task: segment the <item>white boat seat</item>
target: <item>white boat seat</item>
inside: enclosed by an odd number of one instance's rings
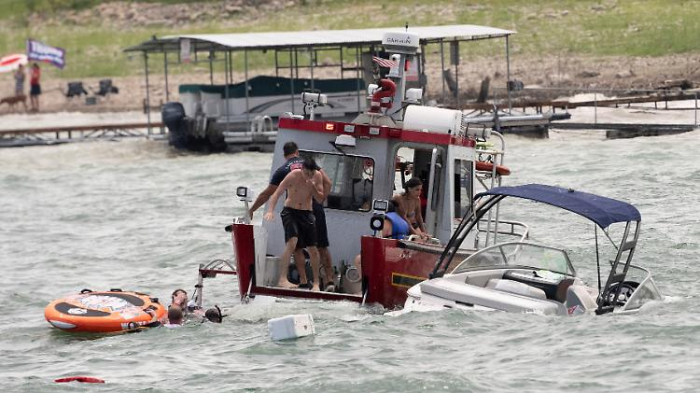
[[[597,308],[597,304],[595,295],[593,295],[589,289],[583,285],[570,285],[567,289],[566,301],[565,306],[569,309],[576,306],[582,307],[583,311],[589,310],[593,310]]]
[[[537,272],[528,270],[509,270],[504,273],[502,278],[526,284],[527,285],[541,289],[544,291],[548,299],[555,300],[557,292],[558,286],[560,280],[540,276]]]
[[[545,292],[541,289],[519,282],[507,279],[499,279],[493,278],[488,280],[486,287],[492,289],[501,291],[544,300],[547,299]]]

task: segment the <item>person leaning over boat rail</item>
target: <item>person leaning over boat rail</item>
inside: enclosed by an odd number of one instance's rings
[[[421,209],[421,202],[420,197],[421,195],[423,182],[418,177],[413,177],[404,184],[404,193],[394,196],[392,200],[395,204],[397,213],[409,224],[409,230],[411,235],[417,235],[424,239],[431,237],[427,234],[423,220]]]
[[[321,265],[324,269],[326,277],[333,277],[332,259],[329,250],[329,241],[324,208],[322,204],[329,194],[331,189],[332,183],[324,170],[318,169],[323,179],[323,198],[313,200],[313,210],[316,221],[317,239],[317,248],[319,252]],[[249,210],[248,213],[252,220],[253,214],[258,208],[266,203],[286,176],[294,169],[298,169],[302,167],[303,159],[299,155],[298,145],[295,142],[291,141],[284,144],[283,148],[283,152],[286,162],[277,169],[273,174],[268,185],[258,196]],[[298,262],[305,261],[303,250],[299,248],[294,251],[294,257],[297,267],[305,271],[305,265]],[[330,291],[335,291],[334,285],[332,280],[326,279],[330,281],[323,290]],[[287,271],[287,265],[281,265],[280,273],[283,274]],[[291,285],[288,281],[285,285]]]
[[[264,216],[265,220],[271,221],[274,217],[274,210],[282,192],[287,192],[283,209],[280,215],[282,219],[285,235],[286,246],[280,258],[283,267],[288,265],[292,254],[296,249],[307,248],[310,255],[312,270],[312,274],[319,271],[320,259],[316,243],[316,236],[315,217],[313,213],[312,203],[313,199],[323,199],[323,179],[314,160],[308,157],[304,160],[302,169],[294,169],[287,175],[270,198],[267,212]],[[311,289],[306,276],[304,260],[296,261],[301,281],[299,288]],[[286,278],[286,274],[281,274],[278,285],[283,287],[291,285]],[[313,280],[313,290],[319,290],[319,280]]]
[[[283,152],[286,162],[274,172],[267,187],[259,194],[248,212],[250,218],[252,219],[255,211],[267,202],[279,186],[282,181],[292,170],[302,168],[303,160],[299,155],[298,145],[294,142],[286,142],[283,147]]]
[[[410,226],[408,222],[395,211],[395,203],[390,200],[387,212],[384,217],[382,232],[382,237],[400,240],[403,240],[409,237],[410,233]],[[357,254],[354,260],[354,266],[361,278],[362,275],[361,254]]]

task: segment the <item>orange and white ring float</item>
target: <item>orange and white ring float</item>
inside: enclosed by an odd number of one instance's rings
[[[477,171],[493,172],[494,164],[490,162],[486,161],[475,161],[475,167]],[[501,176],[507,176],[511,173],[510,169],[504,166],[500,165],[496,165],[496,173]]]
[[[145,294],[137,292],[125,292],[118,290],[114,290],[106,292],[94,292],[84,289],[80,294],[70,295],[52,302],[45,308],[45,318],[53,326],[60,329],[73,332],[98,332],[105,333],[112,332],[131,331],[156,325],[166,314],[166,308],[155,299]]]

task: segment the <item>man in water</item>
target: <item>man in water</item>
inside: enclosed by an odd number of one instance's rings
[[[215,305],[216,306],[205,311],[205,318],[209,321],[215,323],[222,323],[223,315],[219,307]]]
[[[177,306],[181,309],[185,316],[189,314],[193,314],[203,318],[205,312],[200,308],[195,305],[194,301],[189,301],[187,292],[183,289],[176,289],[171,296],[171,306]]]
[[[323,198],[319,200],[314,199],[313,204],[313,212],[316,220],[317,240],[317,248],[319,252],[321,264],[324,267],[327,283],[324,290],[328,291],[334,291],[332,262],[330,253],[328,248],[329,244],[324,208],[322,204],[327,197],[331,190],[332,183],[324,171],[319,169],[323,179]],[[303,160],[299,155],[298,145],[294,142],[290,141],[283,146],[283,152],[286,162],[276,170],[272,176],[268,185],[258,196],[254,202],[248,213],[252,220],[254,213],[257,209],[268,201],[270,197],[277,189],[282,181],[292,170],[301,168]],[[299,263],[305,259],[302,248],[297,248],[294,252],[294,259],[301,276],[302,269],[305,277],[305,263]],[[281,277],[280,282],[281,286],[287,287],[293,285],[286,280],[287,264],[280,264],[280,271]]]
[[[168,309],[168,318],[167,322],[162,325],[167,328],[173,328],[182,326],[184,318],[183,310],[180,306],[176,305],[171,305]]]
[[[273,219],[275,207],[282,193],[287,191],[287,196],[284,203],[284,208],[280,215],[282,219],[284,228],[286,245],[280,260],[285,268],[289,263],[293,252],[298,249],[308,248],[311,260],[312,272],[319,272],[319,256],[316,244],[316,235],[315,218],[312,205],[313,199],[322,200],[324,196],[323,191],[323,178],[314,160],[310,158],[305,158],[302,169],[294,169],[285,177],[272,195],[264,218],[269,221]],[[301,282],[298,288],[311,289],[306,276],[304,260],[295,258]],[[280,278],[278,286],[284,286],[289,285],[284,274]],[[319,291],[319,280],[314,280],[313,290]]]

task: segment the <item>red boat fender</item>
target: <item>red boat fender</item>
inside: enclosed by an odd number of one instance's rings
[[[56,383],[64,383],[71,382],[75,381],[83,383],[105,383],[105,381],[101,379],[92,377],[80,376],[74,376],[72,377],[60,378],[55,380]]]
[[[481,171],[492,172],[494,164],[490,162],[484,161],[476,161],[475,166],[477,171]],[[496,171],[499,175],[503,176],[507,176],[511,173],[510,169],[504,166],[500,165],[496,165]]]

